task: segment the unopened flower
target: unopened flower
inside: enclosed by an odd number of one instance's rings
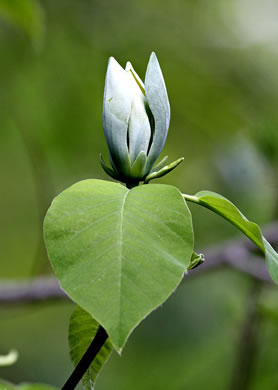
[[[148,63],[144,85],[129,61],[126,65],[126,69],[122,68],[112,56],[109,61],[106,75],[103,108],[103,123],[112,169],[107,166],[101,157],[101,162],[104,169],[110,176],[125,183],[132,185],[146,179],[148,175],[153,174],[157,171],[153,166],[161,152],[167,137],[170,119],[170,107],[163,76],[156,55],[152,53]],[[167,159],[163,159],[163,164],[159,164],[159,169],[164,167]]]

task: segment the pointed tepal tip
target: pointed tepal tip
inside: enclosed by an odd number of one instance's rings
[[[108,63],[108,67],[113,66],[111,67],[116,66],[120,66],[119,64],[114,57],[110,56],[112,57],[109,57]]]
[[[124,70],[120,64],[118,63],[114,57],[110,57],[108,63],[107,72],[117,72],[122,71]]]
[[[158,60],[155,52],[151,52],[151,53],[150,57],[149,62],[153,61],[158,62]]]
[[[129,60],[126,64],[125,71],[130,73],[135,81],[139,87],[144,96],[145,94],[145,88],[144,84],[134,69],[130,61]]]
[[[155,52],[152,52],[150,56],[147,68],[147,72],[146,73],[150,72],[152,70],[161,72],[160,66],[156,55]]]
[[[156,84],[158,85],[162,83],[163,85],[164,81],[161,69],[156,55],[155,52],[152,52],[149,59],[145,76],[145,86],[147,91],[151,86]]]
[[[133,69],[132,65],[130,61],[129,60],[126,64],[125,71],[129,71]]]
[[[112,64],[112,66],[114,62],[117,62],[114,57],[110,56],[112,57],[109,57],[108,62],[108,66]]]

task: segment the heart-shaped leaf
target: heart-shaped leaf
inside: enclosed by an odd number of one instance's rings
[[[271,276],[277,285],[278,283],[278,254],[267,241],[263,236],[259,227],[256,223],[249,221],[234,204],[222,196],[216,193],[208,191],[201,191],[194,196],[184,195],[184,198],[188,200],[201,205],[210,209],[230,222],[243,232],[256,246],[258,246],[265,255],[267,267]]]
[[[120,352],[129,334],[148,314],[167,299],[179,283],[190,262],[193,249],[193,235],[191,215],[182,195],[177,188],[167,185],[141,185],[130,190],[119,184],[100,180],[85,180],[70,187],[54,199],[45,219],[44,231],[49,257],[61,285],[74,301],[83,308],[105,328],[115,349]]]
[[[77,365],[85,353],[95,336],[100,326],[98,322],[91,317],[89,313],[88,313],[79,306],[77,306],[71,315],[69,327],[69,342],[71,359],[76,367]],[[93,390],[97,376],[103,367],[110,355],[113,349],[111,342],[108,338],[82,378],[82,382],[86,390]]]

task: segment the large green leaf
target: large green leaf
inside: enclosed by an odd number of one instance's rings
[[[99,326],[98,322],[91,317],[91,315],[84,310],[78,305],[74,310],[71,317],[69,327],[69,342],[71,358],[75,366],[78,364],[97,333]],[[108,338],[87,371],[83,377],[82,382],[86,390],[92,390],[96,381],[97,376],[112,352],[113,348],[111,341]]]
[[[278,254],[267,241],[263,236],[259,227],[256,223],[250,222],[240,211],[234,204],[222,196],[216,193],[208,191],[201,191],[194,196],[184,195],[185,199],[192,201],[210,209],[230,222],[238,228],[257,246],[258,246],[265,255],[267,267],[272,278],[278,285]]]
[[[0,380],[0,390],[59,390],[49,385],[39,384],[33,384],[23,383],[18,385],[14,385],[8,382]]]
[[[74,301],[83,308],[105,328],[115,349],[120,352],[129,334],[148,314],[168,298],[179,283],[190,262],[193,249],[193,236],[191,214],[179,190],[169,185],[142,185],[129,190],[121,184],[99,180],[85,180],[70,187],[54,199],[45,219],[44,230],[49,257],[61,285]]]

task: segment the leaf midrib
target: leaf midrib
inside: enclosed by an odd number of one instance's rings
[[[119,256],[119,296],[118,317],[119,319],[118,322],[118,329],[121,329],[121,303],[122,297],[121,293],[122,283],[122,266],[123,260],[122,262],[123,257],[122,253],[123,243],[123,228],[124,210],[128,194],[129,194],[130,190],[127,190],[127,191],[123,199],[120,214],[119,238],[119,245],[120,249]],[[117,336],[120,338],[120,335]]]

